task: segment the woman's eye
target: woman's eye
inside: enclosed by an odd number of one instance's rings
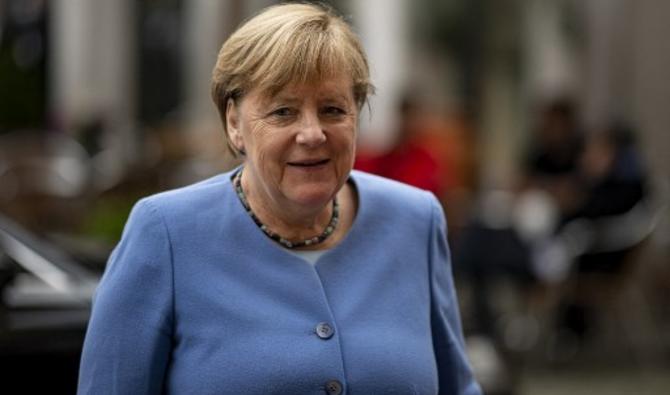
[[[324,109],[324,113],[328,115],[335,116],[343,115],[347,113],[346,112],[345,110],[339,107],[335,106],[329,106]]]
[[[271,115],[281,117],[287,117],[293,115],[294,113],[290,108],[286,107],[281,107],[271,112]]]

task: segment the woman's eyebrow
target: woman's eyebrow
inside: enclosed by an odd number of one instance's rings
[[[267,103],[270,105],[280,103],[294,104],[301,101],[301,99],[299,95],[290,94],[284,93],[278,93],[278,94],[268,98]]]
[[[335,93],[337,94],[325,94],[320,98],[323,100],[330,101],[334,101],[346,103],[349,101],[349,98],[344,94]]]
[[[280,103],[287,104],[293,104],[298,103],[304,100],[303,96],[297,93],[285,92],[280,92],[275,95],[268,97],[266,103],[269,105]],[[317,95],[317,99],[323,101],[329,101],[348,102],[349,98],[346,93],[340,92],[334,90],[330,91],[330,90]]]

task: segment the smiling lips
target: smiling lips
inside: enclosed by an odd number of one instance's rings
[[[329,159],[310,159],[308,160],[303,160],[297,161],[287,162],[288,165],[293,166],[307,168],[315,167],[323,165],[329,162]]]

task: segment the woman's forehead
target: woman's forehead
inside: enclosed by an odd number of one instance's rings
[[[289,99],[298,99],[303,98],[307,95],[320,97],[337,98],[345,100],[353,100],[353,79],[345,75],[337,75],[333,76],[328,76],[313,80],[305,81],[292,81],[280,87],[275,87],[263,89],[251,90],[266,100]]]

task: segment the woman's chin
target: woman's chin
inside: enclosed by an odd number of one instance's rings
[[[336,192],[334,187],[330,186],[331,187],[295,187],[286,194],[287,199],[298,205],[308,208],[323,206],[330,202]]]

